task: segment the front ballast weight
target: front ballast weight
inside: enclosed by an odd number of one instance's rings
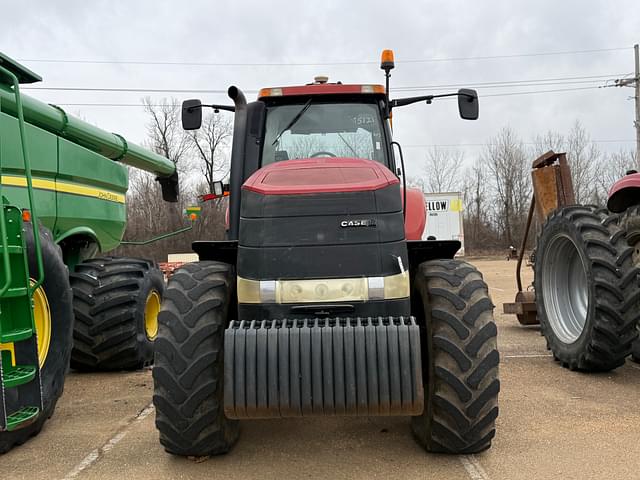
[[[424,407],[424,396],[419,328],[413,317],[369,317],[365,318],[337,318],[251,321],[232,321],[225,331],[224,356],[224,411],[227,418],[237,419],[339,415],[361,416],[392,415],[421,415]]]

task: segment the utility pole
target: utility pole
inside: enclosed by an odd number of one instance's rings
[[[635,117],[634,126],[636,130],[636,165],[640,170],[640,69],[639,48],[639,44],[634,44],[635,68],[635,74],[633,78],[622,79],[618,79],[614,82],[616,86],[633,86],[635,89],[634,101],[635,99]]]

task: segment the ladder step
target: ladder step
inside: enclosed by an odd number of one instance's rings
[[[33,328],[23,328],[21,329],[16,329],[5,332],[0,332],[0,343],[7,343],[16,342],[28,339],[32,337],[33,333]]]
[[[8,248],[8,253],[11,254],[20,254],[23,252],[23,248],[21,246],[17,245],[9,245]],[[4,248],[1,244],[0,247],[0,254],[3,252]]]
[[[3,298],[13,298],[17,297],[26,296],[28,293],[28,289],[25,287],[19,287],[15,288],[10,288],[4,293]]]
[[[30,423],[37,417],[40,412],[40,408],[33,406],[26,406],[8,416],[7,417],[7,421],[6,430],[11,431],[16,429],[22,426],[26,423]]]
[[[35,378],[36,372],[36,367],[29,365],[20,365],[10,369],[7,373],[5,370],[3,378],[3,383],[5,388],[10,388],[19,386],[29,382]]]

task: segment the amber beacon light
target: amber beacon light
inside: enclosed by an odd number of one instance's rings
[[[394,55],[393,50],[387,49],[382,51],[381,59],[381,63],[380,68],[388,72],[390,70],[394,68]]]

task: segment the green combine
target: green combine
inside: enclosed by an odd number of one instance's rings
[[[177,174],[173,162],[127,141],[119,135],[104,131],[69,115],[62,109],[20,94],[20,85],[40,81],[40,76],[0,53],[0,198],[3,204],[0,213],[0,454],[39,432],[46,419],[50,417],[61,394],[69,365],[79,370],[112,370],[137,369],[152,362],[153,342],[158,330],[157,317],[164,288],[164,279],[154,262],[140,259],[98,256],[120,245],[126,225],[125,198],[128,186],[128,165],[156,174],[165,200],[176,201],[178,192]]]

